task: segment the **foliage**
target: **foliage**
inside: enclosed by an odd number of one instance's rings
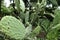
[[[2,0],[1,5],[1,7],[0,20],[1,18],[0,23],[0,28],[1,32],[0,30],[1,34],[0,32],[1,35],[0,40],[60,40],[60,35],[59,37],[60,33],[60,9],[58,8],[59,6],[58,0],[12,0],[14,2],[10,4],[9,8],[8,6],[7,8],[5,4],[4,6],[4,0]],[[11,2],[11,0],[9,1]]]

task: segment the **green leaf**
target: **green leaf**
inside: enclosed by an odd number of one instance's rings
[[[53,5],[58,6],[57,0],[49,0]]]
[[[58,34],[58,30],[60,30],[60,24],[55,25],[57,26],[52,27],[50,31],[48,32],[47,37],[48,40],[58,40],[58,38],[60,34]]]
[[[20,0],[20,7],[23,12],[25,11],[25,5],[23,1],[24,0]]]
[[[19,13],[20,11],[20,0],[14,0],[16,7],[18,11]]]
[[[57,30],[50,30],[52,31],[48,32],[47,37],[48,40],[57,40]]]
[[[28,23],[27,22],[28,25],[26,29],[26,36],[30,35],[30,34],[32,30],[32,25]]]
[[[52,31],[48,32],[47,36],[48,40],[57,40],[58,36],[59,35],[60,35],[59,33],[58,35],[58,30],[60,30],[60,10],[58,9],[56,9],[55,12],[55,17],[51,26],[51,30]]]
[[[9,7],[8,9],[7,7],[2,5],[1,7],[1,11],[6,14],[11,14],[12,10],[11,11]]]
[[[46,0],[41,0],[43,1],[40,0],[38,0],[37,4],[38,8],[40,8],[41,10],[41,8],[46,6],[47,3]],[[41,3],[39,2],[40,1],[41,1]]]
[[[60,10],[58,9],[56,9],[55,12],[55,17],[53,21],[53,25],[51,26],[54,26],[60,23]]]
[[[55,26],[50,29],[52,30],[60,30],[60,23]]]
[[[45,19],[42,19],[41,25],[44,29],[47,33],[49,29],[48,29],[50,25],[50,21],[48,19],[44,18]]]
[[[33,37],[37,36],[41,31],[41,27],[38,25],[32,32],[30,36]]]
[[[2,18],[0,22],[0,29],[1,29],[3,33],[12,38],[19,40],[23,39],[25,36],[25,28],[21,21],[20,21],[14,17],[10,16],[6,16]]]
[[[23,1],[24,0],[13,0],[15,1],[15,5],[16,5],[18,11],[20,12],[22,10],[24,13],[25,9],[25,5]]]
[[[26,11],[25,16],[25,22],[26,24],[29,20],[29,11]]]

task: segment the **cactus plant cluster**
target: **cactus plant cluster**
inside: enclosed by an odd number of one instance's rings
[[[60,40],[60,11],[59,6],[60,2],[59,4],[60,1],[58,0],[9,0],[10,2],[14,2],[12,3],[11,3],[9,7],[6,7],[6,5],[4,5],[4,0],[1,0],[1,6],[0,21],[0,40]]]

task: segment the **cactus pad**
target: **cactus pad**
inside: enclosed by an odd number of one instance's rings
[[[10,16],[6,16],[2,18],[0,22],[1,23],[0,26],[1,31],[12,38],[19,40],[23,39],[25,35],[25,28],[21,21],[20,21],[14,17]]]

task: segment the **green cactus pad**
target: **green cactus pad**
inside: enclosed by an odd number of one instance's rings
[[[1,23],[0,26],[1,29],[3,33],[4,33],[12,38],[19,40],[23,39],[25,35],[25,28],[21,21],[20,21],[14,17],[10,16],[6,16],[4,17],[3,17],[0,23]]]

